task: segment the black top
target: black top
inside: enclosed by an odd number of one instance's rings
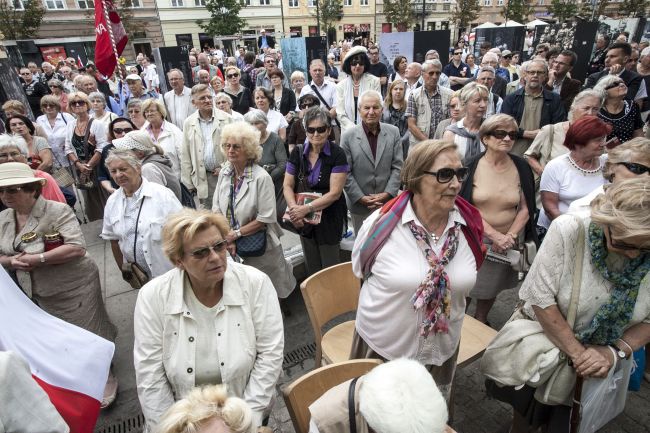
[[[387,67],[384,63],[380,62],[374,64],[371,63],[368,72],[373,75],[379,78],[384,77],[388,77],[388,71]]]
[[[35,118],[43,114],[40,108],[40,101],[42,97],[49,94],[49,88],[45,85],[39,81],[34,79],[29,85],[23,82],[22,86],[31,109]]]
[[[231,109],[244,115],[248,112],[251,107],[254,107],[254,102],[251,93],[247,87],[242,87],[242,91],[236,95],[235,95],[224,89],[223,92],[230,96],[233,101]]]
[[[597,116],[613,126],[612,132],[607,136],[607,140],[617,137],[621,143],[628,141],[634,137],[634,131],[643,127],[643,124],[637,104],[626,99],[622,112],[615,114],[609,113],[603,106]]]

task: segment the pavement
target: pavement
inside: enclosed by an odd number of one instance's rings
[[[122,280],[115,263],[108,243],[99,238],[101,221],[82,225],[89,253],[98,265],[107,309],[112,321],[118,328],[114,361],[114,370],[119,379],[119,391],[117,400],[111,408],[102,412],[95,429],[95,433],[140,433],[144,424],[137,396],[132,354],[133,342],[133,311],[138,293]],[[283,310],[291,313],[285,316],[285,356],[282,375],[277,386],[276,402],[268,424],[277,433],[295,433],[281,394],[282,387],[313,369],[314,338],[310,322],[299,290],[295,290],[283,305]],[[454,412],[454,418],[450,425],[460,433],[507,433],[511,415],[510,407],[486,396],[483,377],[478,370],[478,361],[461,370],[457,370]],[[624,412],[598,432],[604,433],[650,433],[650,383],[644,382],[639,392],[630,392]],[[501,292],[488,319],[497,330],[503,325],[510,315],[517,301],[516,289]],[[299,243],[297,236],[288,232],[281,240],[285,249],[296,248]],[[294,272],[299,280],[304,279],[304,269],[298,264]]]

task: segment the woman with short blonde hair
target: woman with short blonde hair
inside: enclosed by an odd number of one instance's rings
[[[226,82],[223,92],[232,98],[231,109],[243,115],[245,115],[254,105],[253,97],[250,89],[241,84],[240,80],[242,73],[240,69],[234,66],[227,66],[224,72],[224,75]]]
[[[183,133],[177,126],[165,119],[167,115],[167,111],[162,100],[154,99],[146,99],[142,104],[142,112],[147,121],[142,128],[152,141],[162,149],[171,162],[173,171],[177,178],[180,179],[181,171],[181,148],[183,140]]]
[[[463,87],[458,93],[458,99],[464,111],[464,117],[456,123],[449,126],[443,135],[444,140],[454,141],[458,146],[461,157],[466,164],[486,149],[479,138],[479,130],[486,112],[489,96],[489,90],[485,86],[475,82],[471,82]]]

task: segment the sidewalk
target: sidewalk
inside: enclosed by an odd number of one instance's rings
[[[98,265],[108,313],[119,331],[117,339],[114,366],[120,385],[118,397],[112,408],[102,412],[95,429],[95,433],[134,433],[142,431],[143,421],[137,397],[132,353],[133,345],[133,313],[137,292],[121,279],[108,244],[98,237],[101,227],[101,221],[82,225],[89,253]],[[309,319],[299,289],[288,298],[287,305],[292,314],[285,318],[285,355],[282,375],[278,384],[276,404],[271,414],[270,425],[277,433],[294,433],[293,426],[281,395],[281,387],[313,369],[314,339]],[[511,414],[510,407],[485,396],[484,380],[478,369],[478,361],[468,367],[457,372],[454,419],[452,426],[460,433],[507,433]],[[650,384],[645,381],[640,392],[629,393],[625,412],[602,429],[600,433],[650,433]],[[501,293],[490,316],[491,323],[498,328],[507,320],[516,302],[516,292],[512,290]],[[285,249],[298,243],[297,236],[289,234],[282,238]]]

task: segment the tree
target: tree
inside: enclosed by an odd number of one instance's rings
[[[247,21],[240,17],[239,13],[243,5],[243,0],[206,0],[206,7],[211,16],[210,20],[204,24],[204,20],[197,20],[196,23],[203,31],[209,35],[233,35],[241,32]]]
[[[343,5],[342,0],[317,0],[318,4],[318,13],[313,13],[312,16],[316,17],[318,28],[327,35],[329,34],[329,30],[334,27],[334,23],[338,22],[343,17]]]
[[[46,12],[40,0],[27,1],[23,1],[24,10],[18,10],[14,7],[20,2],[14,2],[11,0],[0,0],[0,27],[4,35],[5,39],[11,40],[22,39],[32,39],[36,38],[44,16]]]
[[[650,1],[646,0],[623,0],[619,7],[619,14],[632,17],[644,16],[647,8],[650,7]]]
[[[594,13],[594,8],[590,1],[583,1],[581,5],[580,13],[582,16],[590,19],[592,17],[592,13],[594,14],[594,18],[598,21],[599,16],[604,15],[607,7],[613,0],[598,0],[595,12]]]
[[[533,7],[530,5],[529,0],[507,0],[506,6],[503,7],[502,11],[502,15],[507,21],[512,20],[523,24],[528,21],[528,16],[533,13]]]
[[[412,4],[410,0],[384,0],[383,12],[386,17],[387,21],[394,24],[400,32],[406,31],[415,21],[415,15]]]
[[[452,20],[457,22],[459,28],[467,28],[468,25],[479,17],[479,13],[481,8],[479,0],[457,0],[456,3],[455,9],[452,15]]]
[[[577,14],[579,10],[578,5],[574,2],[569,2],[569,0],[552,0],[550,5],[549,10],[557,21],[561,23],[565,22],[573,18]]]

